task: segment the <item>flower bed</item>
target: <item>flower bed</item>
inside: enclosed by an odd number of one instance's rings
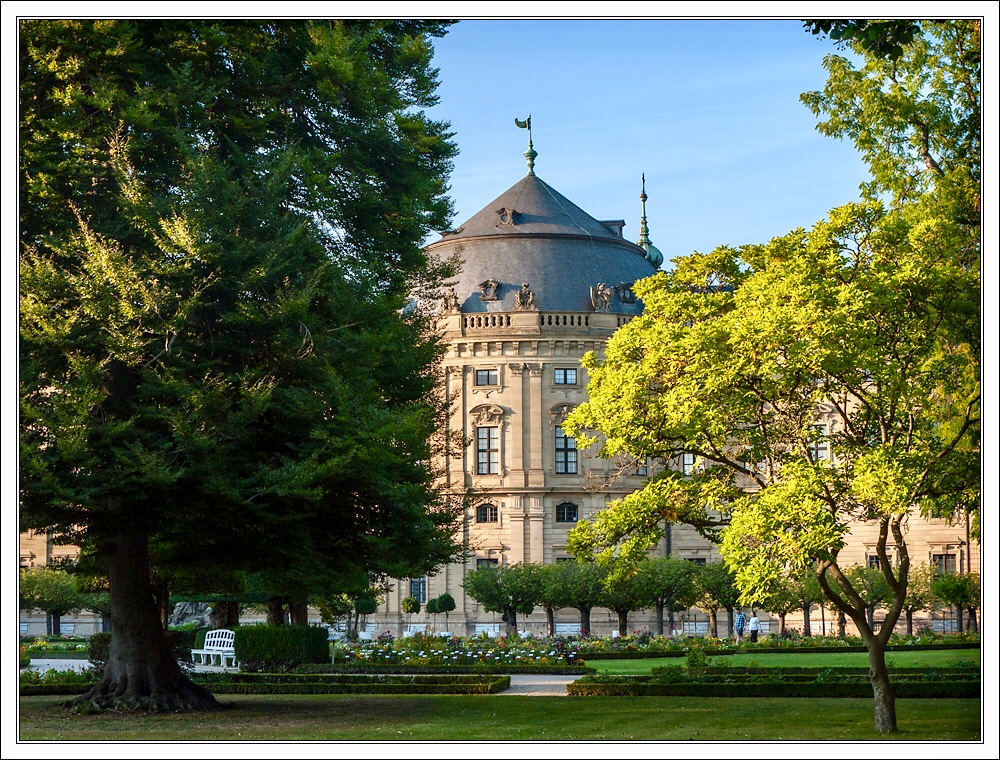
[[[549,669],[583,665],[575,641],[561,638],[539,640],[521,639],[515,636],[495,639],[474,638],[466,639],[455,637],[443,638],[430,635],[420,634],[398,640],[384,639],[359,643],[350,647],[337,647],[333,663],[351,669],[380,667],[444,666],[498,671],[539,672],[534,668],[546,668],[543,672],[554,672]]]
[[[641,635],[608,639],[589,638],[579,641],[579,656],[586,660],[646,658],[653,657],[683,657],[693,648],[702,648],[707,656],[717,656],[729,654],[810,652],[821,653],[867,651],[862,638],[855,636],[841,638],[829,636],[812,637],[765,635],[756,643],[745,642],[737,645],[733,639],[714,639],[698,637],[672,637]],[[981,644],[979,634],[938,635],[924,634],[919,636],[891,636],[887,651],[978,648]]]

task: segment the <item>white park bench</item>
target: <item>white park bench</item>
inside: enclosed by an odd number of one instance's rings
[[[193,660],[196,664],[215,665],[222,667],[227,667],[227,663],[231,662],[232,667],[237,667],[233,645],[234,631],[225,629],[215,629],[207,632],[203,648],[191,650]]]

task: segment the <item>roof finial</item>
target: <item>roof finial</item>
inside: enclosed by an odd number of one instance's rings
[[[531,136],[531,116],[529,115],[526,120],[520,120],[515,117],[515,125],[520,128],[524,128],[528,129],[529,141],[528,149],[524,154],[527,161],[528,171],[528,176],[534,176],[534,160],[538,154],[533,148]]]
[[[663,255],[650,241],[646,216],[646,204],[647,196],[645,192],[645,177],[643,172],[642,177],[642,189],[640,197],[642,207],[639,238],[636,244],[645,251],[645,255],[647,259],[653,266],[658,268],[663,262]]]

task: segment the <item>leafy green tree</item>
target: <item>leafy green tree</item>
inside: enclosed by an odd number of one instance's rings
[[[623,572],[609,572],[604,580],[603,591],[599,602],[599,606],[609,609],[617,615],[618,629],[619,635],[624,636],[628,635],[628,616],[631,611],[643,609],[646,605],[646,599],[644,586],[636,568],[623,568]]]
[[[513,565],[488,565],[466,573],[462,585],[468,595],[481,604],[485,611],[500,613],[508,634],[517,631],[517,614],[527,615],[533,611],[540,585],[538,565],[517,563]]]
[[[20,570],[19,581],[20,609],[25,611],[38,610],[46,613],[48,631],[54,635],[59,635],[61,628],[61,617],[78,611],[88,606],[88,599],[80,593],[76,579],[73,574],[64,569],[43,566]]]
[[[823,63],[829,74],[823,91],[802,94],[802,101],[818,116],[826,118],[817,125],[822,134],[853,141],[871,169],[872,181],[863,188],[871,199],[888,196],[894,206],[917,204],[926,206],[929,213],[967,227],[978,228],[981,223],[981,67],[981,21],[977,19],[920,22],[923,32],[905,45],[905,54],[891,59],[865,49],[864,43],[855,38],[847,46],[863,60],[859,69],[845,56],[829,55]]]
[[[812,636],[811,621],[811,611],[813,606],[825,604],[826,599],[815,573],[811,568],[805,568],[794,581],[792,588],[797,599],[798,605],[803,614],[803,635],[808,637]]]
[[[980,591],[980,583],[978,574],[938,574],[931,583],[931,590],[934,597],[947,605],[953,606],[957,609],[958,632],[963,632],[963,611],[968,610],[970,614],[970,630],[975,626],[975,610],[979,607]]]
[[[910,45],[921,31],[920,25],[917,21],[908,19],[880,20],[856,19],[810,20],[804,22],[804,27],[814,35],[825,35],[838,43],[838,47],[842,47],[852,40],[863,49],[874,56],[897,60],[903,55],[905,46]]]
[[[894,594],[892,589],[880,569],[868,566],[856,565],[845,569],[845,575],[864,602],[868,626],[874,629],[874,614],[876,609],[883,607],[893,600]]]
[[[412,615],[420,612],[421,608],[421,603],[414,597],[410,596],[402,599],[401,604],[401,611],[408,616],[408,621],[412,621]]]
[[[436,616],[440,611],[438,603],[438,599],[435,597],[427,600],[425,607],[425,611],[432,616],[432,624],[436,626]]]
[[[868,647],[877,731],[896,731],[895,704],[885,665],[885,645],[903,607],[910,568],[903,525],[911,511],[932,515],[972,514],[978,536],[980,449],[980,66],[977,22],[922,23],[924,30],[894,63],[852,47],[865,61],[860,71],[839,55],[827,58],[829,77],[823,93],[803,95],[806,104],[827,118],[820,131],[854,140],[873,173],[862,202],[832,210],[826,220],[760,245],[725,247],[676,259],[674,268],[635,285],[646,311],[612,336],[603,358],[585,356],[590,400],[572,413],[564,428],[584,446],[592,440],[579,434],[588,427],[603,434],[602,456],[658,457],[667,463],[690,453],[704,468],[689,478],[671,470],[651,479],[643,489],[614,503],[578,534],[602,553],[638,555],[662,535],[664,521],[690,523],[712,537],[721,533],[721,550],[747,600],[769,593],[778,580],[812,566],[826,598],[856,625]],[[880,569],[893,593],[881,631],[871,630],[865,602],[837,562],[852,519],[877,525]],[[885,553],[890,537],[900,560],[895,566]]]
[[[421,250],[427,233],[447,226],[446,180],[454,150],[446,124],[429,120],[422,109],[435,103],[431,40],[445,31],[442,23],[414,21],[41,20],[20,23],[20,382],[22,526],[51,530],[99,564],[109,580],[114,636],[104,678],[76,702],[130,710],[216,709],[211,693],[187,680],[169,651],[152,597],[153,578],[214,569],[226,582],[232,572],[259,571],[268,593],[303,610],[308,596],[364,571],[398,578],[424,572],[455,557],[456,511],[437,489],[431,467],[437,420],[446,409],[435,388],[440,346],[426,317],[403,309],[412,293],[429,290],[439,278]]]
[[[786,631],[786,619],[789,612],[800,608],[800,598],[797,587],[799,582],[794,578],[785,577],[773,584],[766,594],[758,597],[757,604],[770,613],[778,616],[779,622],[779,633],[783,635]]]
[[[557,562],[559,581],[562,583],[565,595],[565,602],[562,606],[576,609],[580,614],[581,636],[591,636],[591,615],[594,608],[601,605],[605,578],[608,571],[597,563],[577,560]]]
[[[567,601],[566,586],[563,579],[566,569],[562,566],[568,563],[564,561],[548,565],[544,565],[539,568],[539,582],[538,593],[535,599],[535,604],[544,610],[546,617],[546,626],[547,634],[550,638],[555,635],[555,615],[556,611],[568,605]]]
[[[439,612],[445,614],[445,626],[448,630],[448,615],[456,609],[456,603],[454,597],[449,593],[446,592],[436,598],[437,607]]]
[[[697,605],[708,612],[710,619],[710,635],[714,638],[719,638],[717,614],[721,608],[727,612],[727,636],[733,631],[735,607],[740,604],[740,591],[736,584],[736,574],[722,561],[714,561],[698,567],[696,582],[699,592]]]
[[[664,611],[667,612],[668,629],[671,633],[674,629],[674,611],[690,608],[697,602],[698,590],[696,582],[697,566],[687,560],[672,556],[647,558],[638,563],[638,576],[643,589],[643,607],[656,608],[657,635],[664,635]]]
[[[906,619],[906,629],[907,635],[913,635],[913,613],[919,611],[931,610],[936,606],[937,600],[932,591],[931,585],[936,576],[936,569],[925,562],[910,567],[907,590],[903,608]]]

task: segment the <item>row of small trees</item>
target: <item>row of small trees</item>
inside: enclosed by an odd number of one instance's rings
[[[529,615],[537,606],[545,610],[549,635],[555,634],[555,611],[571,607],[580,613],[581,634],[590,635],[592,609],[605,608],[617,614],[619,635],[627,635],[629,613],[645,609],[656,609],[656,634],[674,630],[674,613],[696,606],[708,613],[710,636],[719,638],[718,613],[726,611],[727,632],[732,630],[734,612],[741,596],[733,573],[722,561],[700,564],[672,556],[648,558],[639,562],[633,571],[623,572],[590,563],[566,561],[550,565],[522,564],[482,567],[465,575],[464,590],[487,611],[499,613],[509,632],[517,629],[517,614]],[[905,606],[907,633],[912,635],[914,612],[935,610],[947,604],[958,609],[958,629],[962,630],[962,609],[969,612],[969,630],[976,630],[976,611],[979,605],[979,578],[975,575],[942,575],[926,563],[913,569]],[[814,573],[804,573],[797,577],[787,577],[766,597],[756,600],[755,606],[778,617],[780,632],[784,633],[787,614],[802,611],[805,636],[811,635],[810,614],[814,607],[825,605],[825,598]],[[870,625],[874,622],[875,611],[890,602],[893,596],[880,570],[858,566],[849,569],[850,578],[865,600]],[[845,620],[839,620],[842,634]]]
[[[59,567],[42,566],[20,570],[19,608],[26,611],[37,610],[45,613],[47,617],[47,629],[51,634],[59,635],[61,628],[61,617],[74,614],[82,610],[91,610],[105,617],[110,616],[110,598],[107,591],[88,587],[87,582]]]

